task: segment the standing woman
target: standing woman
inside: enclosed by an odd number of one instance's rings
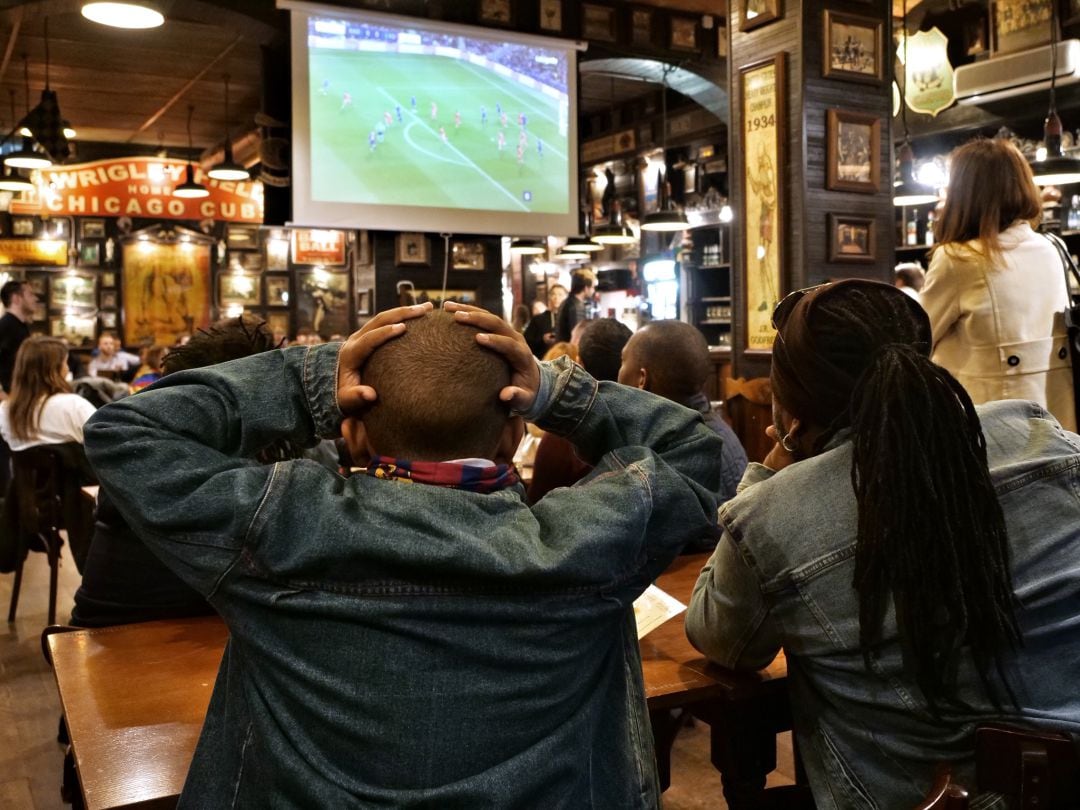
[[[1042,216],[1041,198],[1027,162],[1017,148],[1004,139],[978,139],[956,149],[952,155],[947,199],[935,230],[937,241],[920,299],[930,318],[933,337],[933,359],[957,377],[976,404],[1003,399],[1033,400],[1048,409],[1067,430],[1077,430],[1070,361],[1063,315],[1068,299],[1061,262],[1053,246],[1034,230]]]
[[[35,446],[83,442],[83,425],[95,410],[91,403],[74,393],[66,380],[68,349],[63,341],[53,337],[33,336],[23,342],[16,355],[11,391],[8,397],[0,406],[0,432],[13,451],[18,452]]]

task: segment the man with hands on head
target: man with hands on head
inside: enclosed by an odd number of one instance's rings
[[[635,389],[595,381],[568,359],[539,365],[523,339],[498,317],[477,308],[448,303],[441,312],[427,304],[382,312],[344,343],[290,348],[167,377],[145,392],[101,409],[86,427],[86,446],[103,486],[137,532],[183,579],[204,594],[230,627],[230,638],[180,806],[238,806],[549,807],[640,808],[660,806],[631,604],[690,538],[715,530],[718,439],[694,413]],[[521,433],[521,416],[572,440],[596,469],[578,485],[552,494],[530,509],[508,461]],[[367,473],[346,479],[303,459],[261,467],[250,458],[266,443],[285,439],[302,444],[342,434],[354,457],[371,457]]]

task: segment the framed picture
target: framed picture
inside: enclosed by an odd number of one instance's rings
[[[345,232],[338,230],[310,229],[296,229],[291,232],[292,238],[292,259],[295,264],[310,265],[345,265],[346,254]]]
[[[1054,0],[992,0],[992,50],[995,55],[1029,49],[1050,42],[1051,36],[1051,19],[1054,12]]]
[[[1063,0],[1062,17],[1062,25],[1072,25],[1080,23],[1080,0]]]
[[[11,223],[12,235],[16,236],[33,237],[36,232],[36,218],[31,216],[12,216]]]
[[[653,46],[653,10],[648,8],[631,8],[630,15],[631,42],[635,45]]]
[[[94,218],[85,218],[80,220],[79,231],[80,238],[85,239],[101,239],[105,238],[106,232],[106,224],[104,219]]]
[[[451,249],[452,255],[452,268],[456,270],[485,270],[484,246],[483,242],[454,242]]]
[[[268,271],[284,271],[288,269],[289,253],[289,240],[286,234],[284,232],[272,235],[265,241],[265,255],[266,259],[265,266]]]
[[[828,260],[832,262],[865,263],[873,263],[876,257],[875,222],[874,218],[830,213],[828,217],[828,239],[829,249]]]
[[[445,301],[453,301],[473,305],[477,304],[478,297],[476,290],[456,289],[446,289],[445,294],[441,288],[427,289],[415,288],[408,291],[407,296],[412,304],[421,304],[431,301],[435,308],[439,309]]]
[[[741,223],[746,249],[744,253],[744,322],[746,326],[746,346],[748,351],[771,351],[775,333],[771,321],[772,311],[780,299],[781,277],[785,252],[784,202],[786,198],[783,149],[785,124],[785,83],[786,55],[781,52],[772,57],[739,69],[738,92],[742,115],[743,164],[742,168],[743,208]]]
[[[228,267],[230,271],[234,272],[243,271],[241,272],[260,273],[263,269],[263,257],[261,252],[245,251],[230,251],[228,255]]]
[[[288,275],[265,275],[264,279],[266,306],[287,306],[289,302],[289,297],[290,279]]]
[[[123,245],[122,266],[123,270],[121,299],[123,312],[124,344],[136,345],[144,343],[173,345],[181,334],[193,334],[198,329],[204,329],[210,325],[212,295],[209,244],[197,241],[186,243],[174,242],[132,242]]]
[[[275,337],[287,337],[290,333],[290,320],[288,311],[266,312],[265,319],[268,327]]]
[[[674,50],[697,51],[697,20],[691,17],[671,16],[670,21],[670,48]]]
[[[873,194],[880,190],[880,119],[875,115],[830,109],[827,113],[827,168],[826,185],[827,189]]]
[[[781,18],[782,14],[781,0],[740,0],[740,30],[744,32],[752,30],[760,26]]]
[[[361,316],[369,316],[374,314],[373,311],[374,302],[373,300],[374,290],[370,288],[357,291],[357,314]]]
[[[335,334],[347,335],[350,331],[349,278],[347,273],[314,269],[297,273],[296,328],[310,328],[325,338]]]
[[[100,295],[100,307],[104,309],[116,309],[117,305],[117,293],[114,289],[107,291],[102,291]]]
[[[101,278],[101,283],[103,287],[116,287],[116,277],[114,272],[110,271],[102,273]]]
[[[558,32],[562,32],[562,0],[540,0],[539,11],[539,25],[542,30]]]
[[[86,266],[96,266],[100,265],[101,253],[101,244],[98,242],[82,242],[79,244],[78,261],[79,265]]]
[[[54,337],[64,338],[72,347],[90,346],[94,343],[96,336],[96,318],[92,316],[66,314],[50,317],[50,334]]]
[[[824,10],[823,76],[876,83],[881,81],[883,73],[883,26],[880,20]]]
[[[590,3],[582,3],[581,8],[581,36],[585,39],[607,42],[614,42],[616,38],[615,21],[615,9],[611,6],[601,5]]]
[[[220,273],[218,279],[219,289],[218,306],[225,307],[237,305],[248,306],[256,306],[260,304],[259,293],[259,278],[249,274],[243,273],[227,273]]]
[[[99,319],[102,329],[107,330],[115,330],[117,327],[117,313],[113,311],[99,313]]]
[[[511,5],[510,0],[481,0],[479,17],[481,21],[489,23],[495,23],[503,25],[508,25],[511,21]]]
[[[44,273],[28,273],[25,279],[37,297],[39,301],[47,301],[48,278],[48,274]]]
[[[259,235],[257,226],[228,224],[226,235],[226,241],[229,248],[235,250],[257,250],[259,247]]]
[[[66,272],[53,275],[50,281],[49,290],[49,308],[57,308],[78,307],[92,309],[97,308],[97,298],[96,279],[94,275],[87,273]]]
[[[429,251],[427,237],[421,233],[402,233],[397,236],[396,244],[395,259],[397,265],[429,265]]]

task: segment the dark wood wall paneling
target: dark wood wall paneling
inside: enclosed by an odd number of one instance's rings
[[[399,306],[397,287],[398,281],[409,280],[418,289],[441,290],[445,255],[444,240],[437,234],[427,234],[430,262],[426,265],[396,265],[397,232],[373,231],[370,233],[376,276],[376,312]],[[485,247],[485,269],[481,271],[449,269],[447,290],[476,290],[478,306],[497,312],[502,311],[502,281],[501,242],[500,238],[463,235],[456,237],[454,241],[483,242]]]

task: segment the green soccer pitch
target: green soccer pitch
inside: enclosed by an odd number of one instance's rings
[[[312,196],[318,201],[550,213],[567,211],[568,173],[567,139],[559,134],[558,102],[492,71],[447,57],[312,50],[310,64],[311,166]],[[525,112],[527,140],[520,163],[517,155],[520,135],[518,114]],[[497,104],[506,116],[506,127],[502,126]],[[501,131],[505,140],[501,152],[497,140]],[[374,150],[368,142],[372,132],[376,132]],[[455,113],[460,113],[460,125],[455,126]],[[486,123],[482,123],[482,108],[486,109]],[[432,103],[438,108],[432,119]]]

